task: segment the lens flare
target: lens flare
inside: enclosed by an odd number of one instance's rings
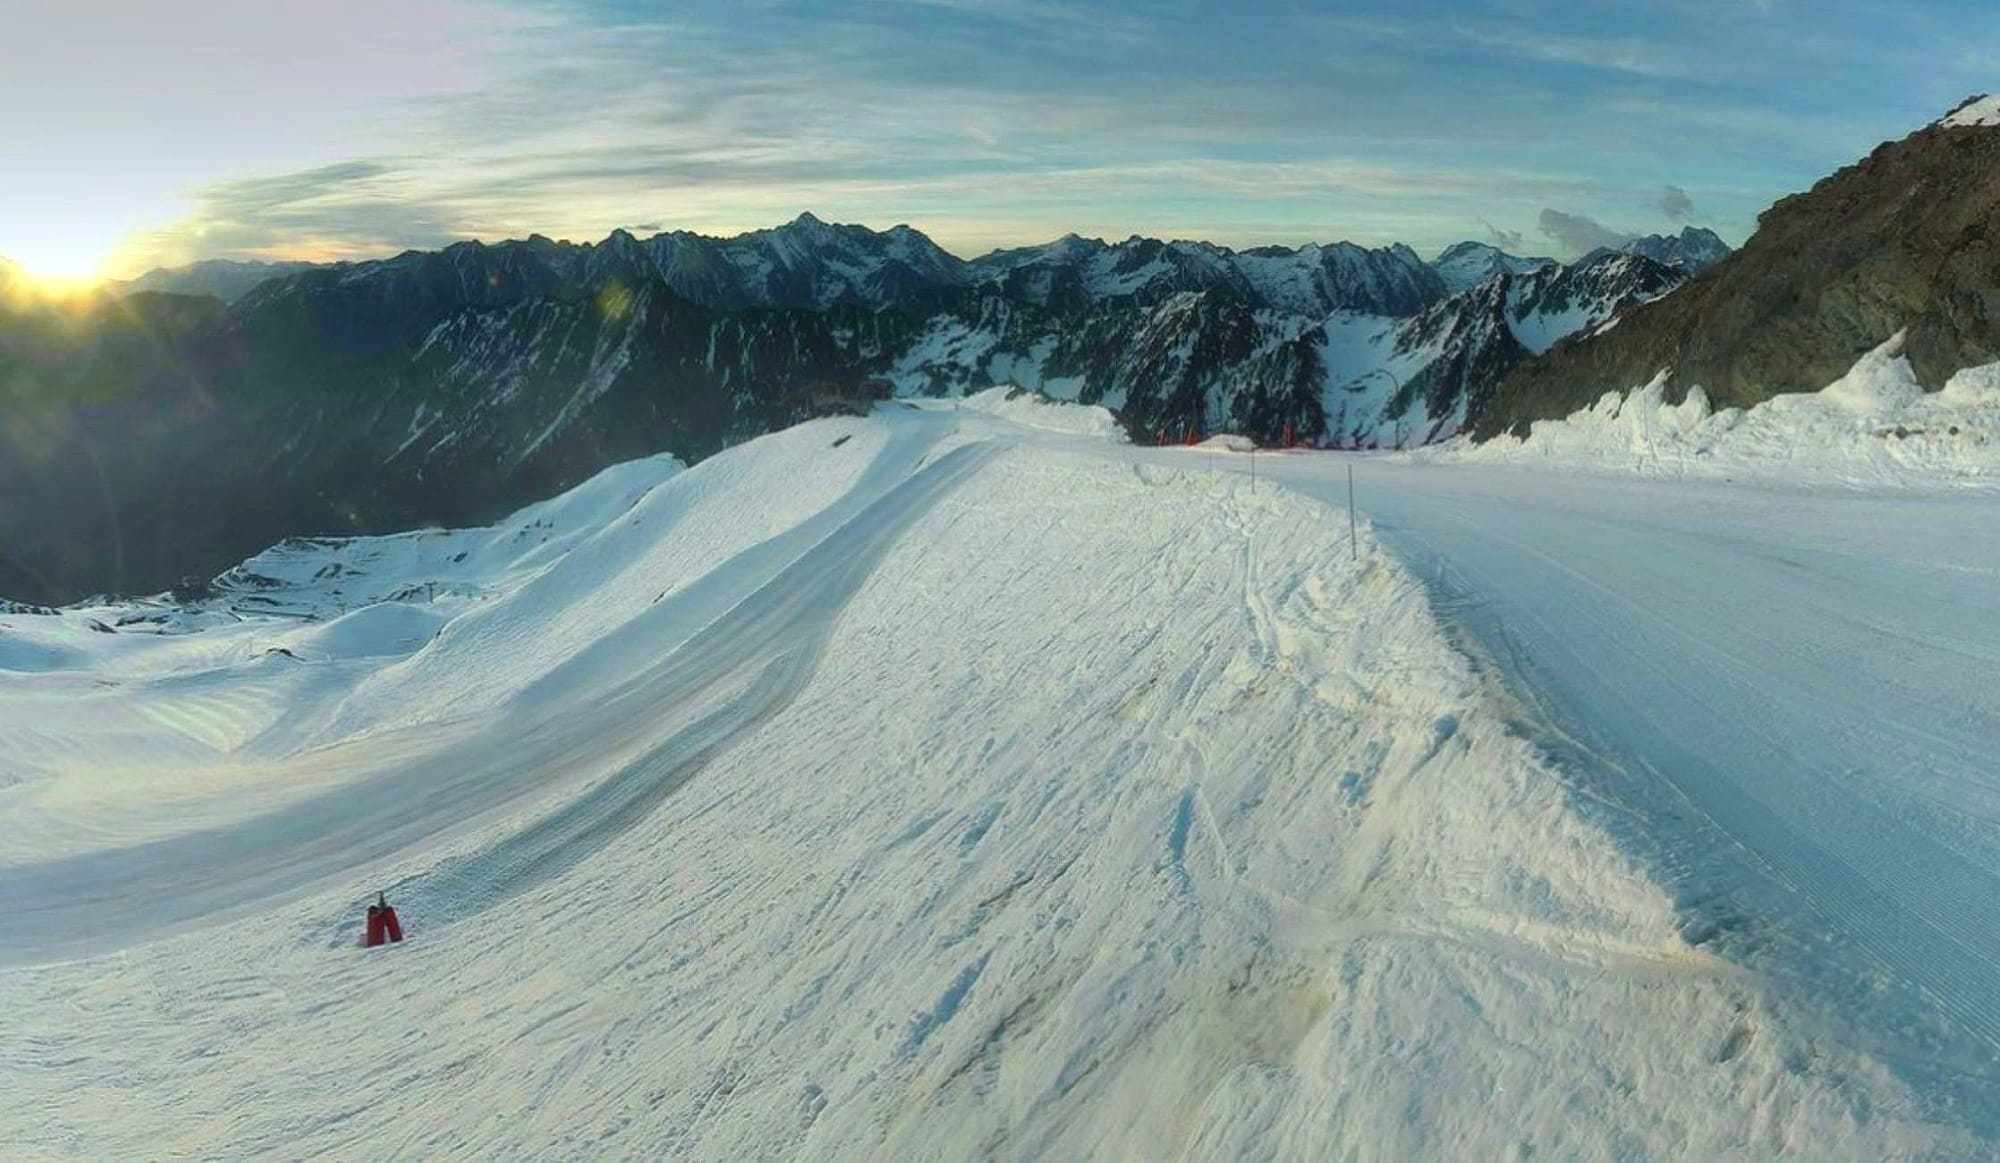
[[[14,279],[25,281],[45,290],[76,290],[101,280],[108,257],[108,248],[89,240],[27,237],[0,241],[0,264],[11,268],[9,273]]]

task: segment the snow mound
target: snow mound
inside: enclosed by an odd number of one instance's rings
[[[1987,127],[2000,126],[2000,94],[1974,99],[1942,120],[1940,124],[1946,127]]]
[[[1462,440],[1405,454],[1414,461],[1513,464],[1673,478],[1747,478],[1804,484],[1837,483],[1860,487],[1918,488],[2000,483],[2000,363],[1961,370],[1936,394],[1923,392],[1904,354],[1901,333],[1862,357],[1847,374],[1817,393],[1782,394],[1750,409],[1713,411],[1699,385],[1679,404],[1665,403],[1665,373],[1630,393],[1608,392],[1594,405],[1563,420],[1536,422],[1525,439],[1506,434],[1479,445]]]
[[[610,466],[561,496],[527,506],[491,527],[457,530],[429,529],[394,535],[346,538],[294,538],[264,551],[215,580],[224,602],[239,610],[321,619],[379,602],[422,600],[430,603],[441,596],[475,597],[533,574],[555,562],[687,469],[677,458],[665,454]]]
[[[1906,332],[1899,333],[1861,358],[1848,373],[1816,394],[1819,400],[1836,405],[1861,418],[1876,420],[1902,412],[1923,397],[1924,393],[1903,353],[1906,340]],[[1796,408],[1795,397],[1785,396],[1781,408]]]
[[[439,611],[399,602],[381,602],[352,611],[291,639],[291,649],[302,656],[318,659],[348,659],[406,655],[415,651],[435,636],[446,620]]]
[[[1963,369],[1952,376],[1938,394],[1937,402],[1944,406],[1967,409],[2000,409],[2000,363]]]
[[[1192,447],[1207,450],[1237,452],[1241,453],[1254,452],[1257,448],[1256,442],[1248,437],[1237,434],[1221,433],[1203,440]]]
[[[1062,401],[1021,387],[1004,386],[992,388],[966,396],[957,403],[964,409],[982,413],[1031,429],[1093,438],[1122,443],[1128,439],[1123,426],[1108,408]]]

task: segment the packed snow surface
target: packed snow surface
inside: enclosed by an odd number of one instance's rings
[[[1001,394],[799,426],[686,469],[667,458],[630,463],[488,529],[284,543],[225,576],[217,601],[0,614],[0,1088],[9,1157],[1500,1158],[1978,1157],[1980,1127],[1851,1026],[1845,1002],[1810,991],[1813,930],[1746,876],[1730,910],[1687,895],[1731,866],[1703,828],[1778,819],[1801,862],[1758,871],[1783,887],[1825,872],[1809,901],[1864,936],[1885,997],[1916,981],[1970,997],[1990,942],[1947,951],[1947,906],[1973,931],[1994,908],[1956,864],[1989,869],[1991,772],[1887,763],[1943,755],[1992,726],[1988,682],[1890,736],[1868,736],[1830,679],[1798,696],[1761,689],[1757,661],[1808,644],[1783,678],[1848,660],[1851,607],[1776,602],[1778,644],[1682,641],[1701,615],[1732,629],[1789,574],[1771,559],[1742,603],[1720,602],[1694,569],[1764,561],[1743,501],[1713,531],[1690,509],[1682,538],[1621,564],[1647,530],[1568,516],[1578,497],[1559,480],[1463,510],[1466,470],[1360,461],[1399,558],[1326,507],[1345,459],[1268,456],[1290,487],[1245,478],[1248,458],[1122,446],[1103,413]],[[1500,558],[1468,551],[1473,603],[1507,551],[1578,570],[1565,592],[1515,595],[1526,623],[1625,611],[1567,648],[1647,675],[1688,659],[1724,661],[1721,712],[1828,717],[1811,752],[1782,735],[1731,768],[1670,748],[1622,781],[1583,782],[1432,614],[1449,569],[1460,524],[1491,526]],[[1884,644],[1867,675],[1907,711],[1941,688],[1898,685],[1934,641],[1989,667],[2000,647],[1948,623],[1991,565],[1963,542],[1944,578],[1961,604],[1877,603]],[[1860,542],[1804,559],[1834,603],[1908,582]],[[1707,790],[1682,876],[1649,845],[1658,788]],[[1970,1072],[1953,1032],[1977,1013],[1882,1006]],[[387,949],[356,948],[362,904],[386,888],[410,939]],[[1651,589],[1596,593],[1591,570],[1652,570]],[[1886,942],[1894,905],[1931,928],[1901,957]],[[1679,704],[1637,724],[1691,747]],[[1857,740],[1885,762],[1846,768]],[[1921,540],[1922,521],[1876,535]]]
[[[1678,405],[1664,402],[1664,375],[1630,392],[1607,392],[1596,404],[1563,420],[1536,422],[1526,438],[1505,435],[1481,444],[1458,441],[1407,453],[1413,460],[1468,464],[1539,465],[1558,469],[1671,478],[1750,479],[1818,485],[1837,483],[1852,487],[1930,487],[1940,483],[2000,485],[2000,363],[1969,368],[1955,374],[1938,393],[1926,393],[1913,375],[1898,335],[1860,359],[1849,373],[1817,393],[1782,394],[1749,409],[1711,410],[1706,394],[1696,385]]]

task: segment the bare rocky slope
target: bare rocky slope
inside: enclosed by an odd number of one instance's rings
[[[1480,439],[1574,412],[1609,390],[1630,389],[1669,369],[1668,399],[1677,400],[1699,384],[1718,406],[1748,406],[1782,393],[1816,390],[1841,376],[1857,358],[1907,328],[1909,357],[1922,384],[1936,391],[1955,370],[2000,359],[2000,127],[1959,115],[1943,119],[1772,205],[1745,246],[1674,293],[1626,313],[1614,327],[1558,343],[1545,359],[1520,364],[1500,382],[1490,401],[1472,406],[1474,435]]]

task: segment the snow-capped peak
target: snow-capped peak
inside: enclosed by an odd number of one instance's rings
[[[2000,95],[1990,95],[1970,99],[1943,119],[1938,124],[1946,128],[2000,127]]]
[[[1187,290],[1224,291],[1259,306],[1317,317],[1347,308],[1405,317],[1444,297],[1446,289],[1415,253],[1402,245],[1373,249],[1347,243],[1260,247],[1239,251],[1207,242],[1187,240],[1164,241],[1135,234],[1115,244],[1069,235],[1048,244],[993,252],[969,263],[975,281],[1007,287],[1008,292],[1038,303],[1070,297],[1092,302],[1119,300],[1158,303]]]
[[[1473,241],[1464,241],[1447,248],[1430,264],[1450,291],[1455,294],[1470,289],[1503,270],[1513,274],[1523,274],[1557,263],[1551,258],[1515,256],[1489,244]]]

